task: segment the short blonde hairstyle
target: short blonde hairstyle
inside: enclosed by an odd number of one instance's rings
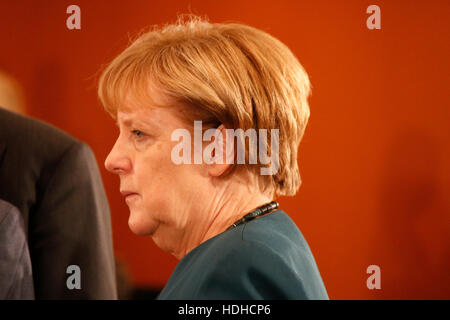
[[[144,105],[150,101],[148,86],[151,82],[176,102],[188,105],[193,119],[216,125],[222,123],[227,128],[246,130],[252,128],[257,129],[279,129],[279,170],[275,175],[262,176],[264,193],[268,190],[276,196],[295,194],[301,185],[301,180],[297,160],[298,148],[304,133],[310,113],[307,99],[310,93],[310,82],[307,74],[298,60],[288,47],[272,36],[258,29],[238,23],[209,23],[207,19],[192,15],[181,15],[175,24],[169,24],[161,27],[155,26],[149,31],[142,34],[107,66],[100,77],[98,95],[107,112],[115,119],[118,109],[127,107],[125,101],[138,101]],[[247,165],[248,169],[259,169],[258,165]],[[270,140],[266,149],[270,151]]]

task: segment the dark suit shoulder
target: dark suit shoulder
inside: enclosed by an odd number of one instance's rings
[[[6,144],[8,149],[12,147],[19,149],[23,148],[28,150],[32,149],[38,154],[54,154],[59,152],[57,151],[63,152],[69,147],[75,143],[80,143],[79,141],[63,131],[51,125],[40,120],[14,113],[4,109],[0,108],[0,140]]]
[[[26,228],[28,231],[28,223],[29,211],[37,205],[56,169],[64,158],[74,150],[82,147],[83,143],[72,137],[58,128],[39,120],[13,113],[4,109],[0,108],[0,182],[0,198],[10,202],[19,209],[23,216]]]

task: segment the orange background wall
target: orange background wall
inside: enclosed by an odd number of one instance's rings
[[[291,215],[306,237],[312,249],[331,299],[450,298],[450,214],[450,129],[449,77],[450,1],[268,1],[264,0],[200,1],[147,0],[111,1],[100,0],[42,1],[0,1],[0,69],[6,70],[20,81],[27,95],[27,111],[32,116],[50,122],[89,144],[96,154],[111,207],[115,253],[127,265],[135,284],[162,287],[175,267],[177,260],[156,247],[151,239],[134,236],[127,226],[128,210],[119,192],[118,178],[105,171],[103,163],[117,135],[116,128],[96,99],[96,82],[99,68],[126,47],[129,37],[148,25],[175,21],[177,14],[190,12],[208,16],[212,22],[235,21],[245,23],[267,31],[288,45],[306,68],[312,82],[311,117],[299,154],[303,185],[296,197],[280,199],[281,207]],[[81,7],[81,30],[70,31],[66,27],[66,7],[75,3]],[[381,290],[368,290],[366,268],[373,263],[381,267]],[[368,30],[366,9],[371,3],[381,7],[381,30]]]

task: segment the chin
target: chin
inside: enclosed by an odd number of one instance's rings
[[[144,221],[144,219],[137,217],[132,214],[131,213],[128,221],[128,225],[131,231],[135,234],[139,236],[151,236],[156,231],[156,227],[155,223],[151,223],[148,221]]]

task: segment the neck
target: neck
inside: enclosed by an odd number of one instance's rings
[[[193,226],[198,229],[186,234],[191,235],[181,250],[173,254],[179,259],[183,258],[186,254],[199,245],[204,242],[227,230],[232,224],[250,212],[263,205],[273,200],[266,195],[260,193],[256,193],[251,196],[244,192],[239,198],[235,192],[233,195],[218,197],[223,201],[215,200],[212,207],[209,207],[210,212],[204,212],[204,217],[209,217],[208,221],[204,221],[204,226]]]

